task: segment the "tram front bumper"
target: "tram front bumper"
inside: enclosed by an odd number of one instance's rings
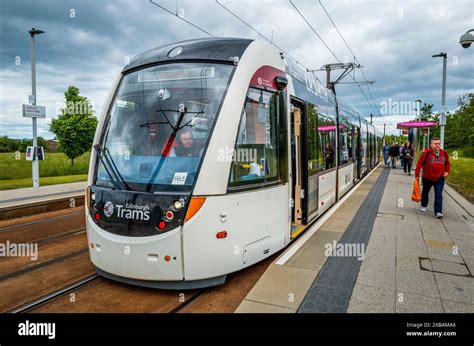
[[[143,237],[129,237],[116,235],[105,231],[98,226],[88,214],[87,217],[87,228],[89,251],[91,260],[98,269],[110,274],[125,278],[141,280],[162,281],[180,281],[184,280],[180,227],[160,235]]]

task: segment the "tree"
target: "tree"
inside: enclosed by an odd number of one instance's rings
[[[474,147],[474,94],[466,94],[458,98],[458,108],[454,114],[450,114],[447,118],[447,121],[445,129],[445,147],[450,148],[470,148]]]
[[[397,143],[400,145],[406,141],[407,141],[407,137],[404,135],[386,135],[385,138],[385,143],[389,144],[387,145],[393,145],[391,144]]]
[[[421,120],[424,121],[430,121],[430,120],[433,116],[433,112],[432,110],[434,105],[433,104],[429,104],[425,103],[424,104],[421,108],[421,112],[420,110],[421,116]]]
[[[453,149],[456,148],[462,148],[467,149],[466,153],[470,156],[474,155],[474,94],[467,93],[467,94],[458,97],[458,109],[453,113],[446,113],[445,139],[444,147]],[[426,120],[439,122],[439,114],[431,114],[431,109],[427,109],[425,113],[428,116]],[[440,126],[432,127],[429,134],[431,138],[440,136]]]
[[[74,159],[90,150],[92,144],[97,123],[97,118],[93,115],[93,111],[87,97],[79,95],[80,90],[75,86],[70,86],[65,93],[65,98],[66,102],[65,107],[60,110],[61,113],[57,119],[53,119],[50,125],[50,131],[54,133],[64,153],[71,161],[72,166],[74,163]]]

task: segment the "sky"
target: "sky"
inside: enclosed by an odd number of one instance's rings
[[[336,86],[338,96],[364,116],[374,114],[374,124],[381,129],[387,123],[387,133],[396,133],[396,122],[414,119],[416,99],[433,104],[435,112],[440,110],[442,78],[442,58],[432,58],[432,54],[448,53],[446,106],[449,111],[456,110],[458,96],[474,91],[474,45],[466,50],[459,45],[459,37],[468,30],[474,28],[474,0],[420,0],[416,1],[342,0],[319,0],[291,0],[326,44],[324,45],[288,0],[220,0],[221,3],[309,69],[317,69],[328,63],[354,61],[354,55],[363,68],[354,70],[352,75],[356,81],[376,81],[369,86],[361,85],[364,95],[356,84],[340,84]],[[21,105],[26,104],[31,93],[31,58],[29,30],[34,27],[47,33],[36,36],[37,105],[46,106],[46,119],[38,119],[38,135],[48,139],[55,137],[49,130],[50,119],[58,117],[58,110],[64,100],[64,93],[69,85],[76,85],[91,102],[98,117],[101,112],[106,98],[124,65],[135,55],[154,47],[207,35],[176,17],[145,0],[1,0],[0,5],[0,136],[6,135],[13,138],[32,138],[31,118],[22,118]],[[264,39],[212,0],[153,0],[174,13],[180,13],[184,18],[216,36]],[[328,12],[349,48],[334,27],[324,10]],[[317,72],[319,78],[324,81],[324,72]],[[342,82],[353,82],[347,76]]]

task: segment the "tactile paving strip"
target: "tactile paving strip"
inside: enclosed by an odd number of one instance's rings
[[[300,313],[346,313],[352,293],[359,271],[362,261],[355,256],[349,257],[341,257],[331,256],[328,259],[303,300],[297,312]],[[378,178],[354,217],[340,240],[339,244],[364,244],[364,249],[368,248],[367,247],[375,220],[388,178],[390,170],[385,168]]]

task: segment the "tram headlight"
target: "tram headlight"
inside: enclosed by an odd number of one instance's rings
[[[179,210],[183,208],[184,204],[181,200],[178,200],[174,202],[173,206],[175,210]]]

